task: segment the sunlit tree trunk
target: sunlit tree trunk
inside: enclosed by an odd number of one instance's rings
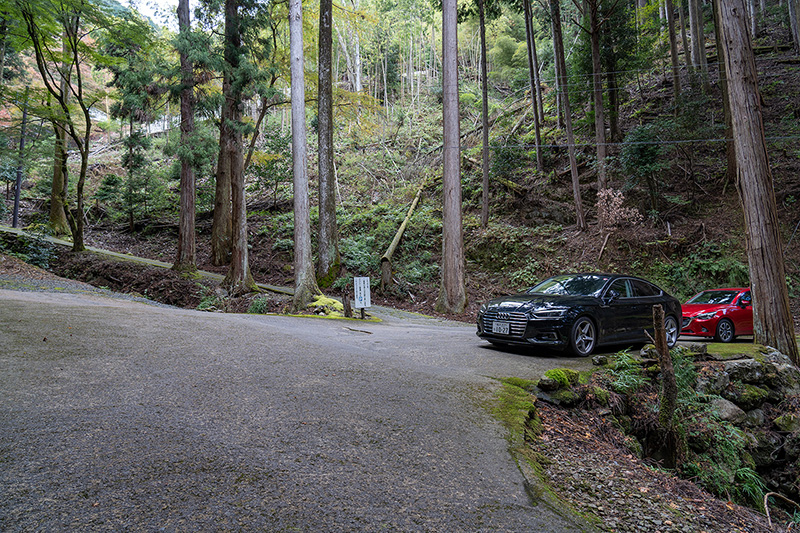
[[[465,264],[463,242],[462,213],[462,200],[460,174],[460,129],[459,118],[458,73],[457,0],[443,0],[443,14],[442,37],[443,48],[442,67],[443,113],[443,242],[440,292],[435,307],[438,312],[453,314],[462,313],[467,303],[465,281]]]
[[[291,107],[294,204],[294,264],[295,284],[293,306],[296,311],[306,307],[320,291],[317,285],[312,256],[311,231],[307,167],[307,143],[305,119],[305,95],[302,14],[301,0],[290,0],[289,7],[291,97]]]
[[[724,62],[728,76],[728,94],[732,116],[733,134],[738,162],[737,184],[742,203],[745,221],[747,250],[753,301],[754,342],[774,347],[790,357],[796,366],[800,361],[789,302],[776,200],[766,147],[757,78],[757,73],[751,39],[748,32],[744,0],[726,0],[720,4],[720,20],[722,28]]]

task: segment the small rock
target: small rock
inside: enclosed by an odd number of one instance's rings
[[[793,433],[800,430],[800,416],[796,413],[785,413],[774,420],[775,425],[779,430]]]
[[[592,361],[593,365],[598,366],[604,366],[608,364],[608,357],[605,355],[597,355],[592,358]]]
[[[716,409],[721,420],[727,421],[733,424],[738,424],[744,421],[746,417],[746,413],[732,402],[722,398],[718,398],[711,401],[712,408]]]
[[[763,410],[759,409],[752,409],[754,410],[747,411],[745,420],[743,422],[744,425],[750,427],[757,427],[763,425],[765,421],[765,415]]]
[[[538,383],[538,388],[544,391],[553,391],[558,390],[560,384],[554,379],[547,376],[543,376]]]

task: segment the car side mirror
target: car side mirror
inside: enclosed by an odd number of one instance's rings
[[[607,304],[609,304],[616,300],[620,297],[620,293],[618,291],[614,290],[610,290],[607,294],[605,299]]]
[[[751,301],[741,300],[738,303],[739,307],[745,308],[751,305]]]

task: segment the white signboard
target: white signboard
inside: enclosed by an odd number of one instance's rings
[[[370,282],[370,277],[354,277],[354,308],[359,309],[367,308],[371,307]]]

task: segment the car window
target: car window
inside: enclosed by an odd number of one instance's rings
[[[708,291],[704,291],[696,295],[686,303],[693,304],[731,304],[736,296],[738,291],[714,290],[710,290]]]
[[[630,287],[629,280],[625,279],[616,279],[611,285],[605,295],[610,295],[610,291],[615,291],[618,293],[620,298],[629,298],[633,296],[632,292]]]
[[[525,291],[532,294],[536,293],[554,295],[575,295],[598,296],[602,290],[609,278],[605,276],[586,274],[579,275],[565,275],[552,277]]]
[[[634,296],[639,297],[649,297],[658,296],[661,294],[661,290],[655,286],[649,283],[642,280],[634,280],[630,280],[633,287]]]
[[[745,292],[740,296],[739,301],[741,303],[746,303],[750,304],[752,303],[751,299],[752,301],[751,290],[750,292],[749,290]]]

